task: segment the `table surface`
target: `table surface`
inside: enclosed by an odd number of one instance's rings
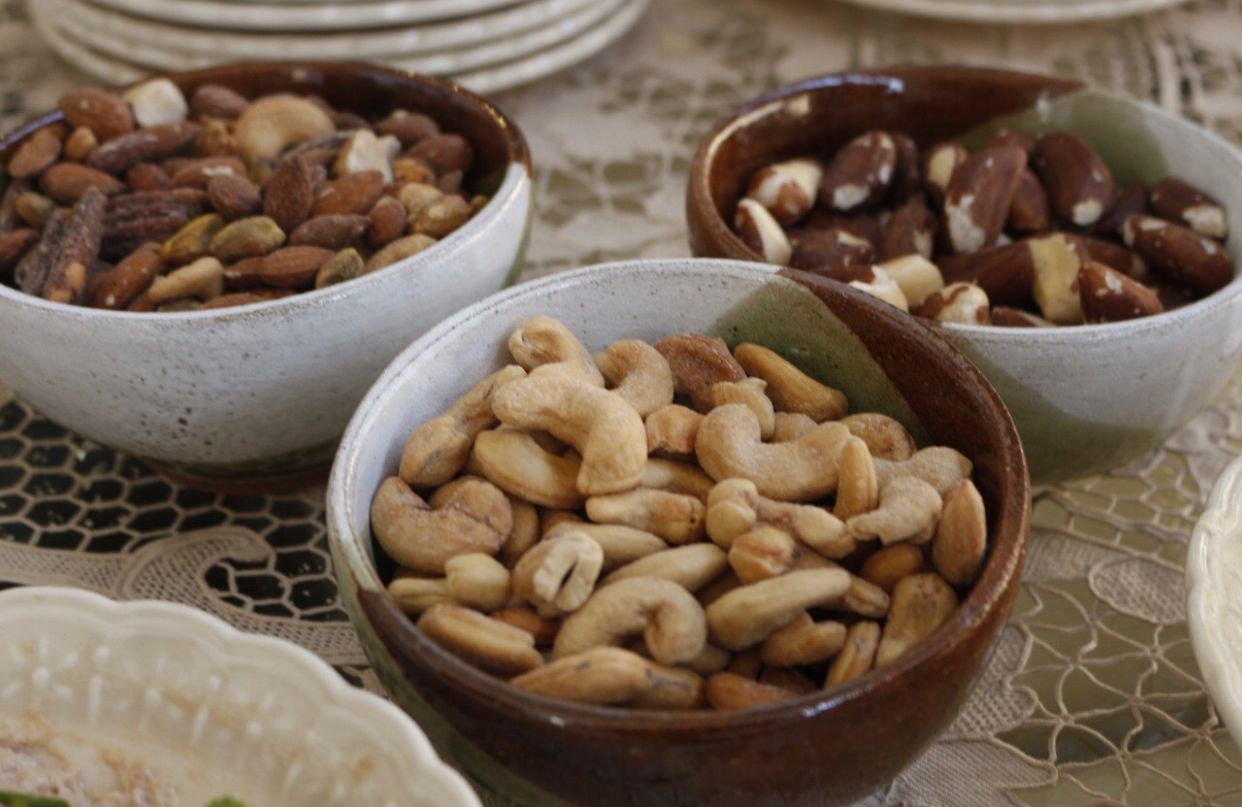
[[[1218,473],[1242,445],[1242,379],[1239,374],[1220,399],[1158,451],[1110,474],[1048,489],[1036,496],[1032,542],[1020,599],[970,702],[950,730],[902,775],[865,805],[1173,805],[1242,804],[1242,755],[1219,721],[1192,655],[1185,618],[1182,570],[1190,530]],[[797,78],[853,67],[911,62],[952,62],[1005,66],[1079,79],[1151,100],[1242,143],[1242,0],[1203,0],[1175,10],[1133,19],[1059,27],[1001,27],[915,19],[811,0],[656,0],[645,18],[627,38],[588,62],[532,86],[496,96],[529,137],[536,166],[537,216],[524,279],[600,261],[688,254],[682,208],[687,159],[711,122],[751,95]],[[323,527],[322,488],[276,497],[203,494],[176,488],[141,464],[65,431],[9,397],[0,385],[0,585],[54,583],[88,587],[119,598],[153,597],[190,603],[247,630],[283,636],[320,654],[358,685],[378,689],[336,597]],[[53,105],[61,91],[87,82],[38,42],[19,0],[0,0],[0,128]]]

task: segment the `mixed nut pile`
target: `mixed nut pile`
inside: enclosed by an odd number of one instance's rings
[[[984,503],[971,478],[972,462],[951,447],[919,448],[900,422],[878,413],[849,413],[845,395],[820,383],[771,350],[751,343],[735,347],[697,333],[669,336],[653,346],[637,339],[618,341],[594,357],[561,322],[540,315],[521,324],[508,339],[513,363],[485,378],[440,415],[418,426],[405,445],[397,476],[384,479],[372,502],[371,523],[377,541],[400,568],[387,589],[427,637],[460,657],[530,692],[579,702],[649,709],[746,709],[838,685],[893,662],[950,618],[981,569],[988,539]]]
[[[11,180],[0,202],[0,278],[29,294],[57,302],[134,311],[176,311],[224,307],[268,300],[353,279],[419,252],[464,224],[488,199],[463,195],[462,183],[473,162],[473,146],[461,136],[442,132],[436,121],[416,111],[396,110],[374,124],[354,113],[333,108],[318,98],[275,93],[250,100],[221,85],[200,85],[188,100],[171,80],[155,78],[121,94],[92,87],[67,92],[58,102],[65,121],[38,129],[15,150],[6,168]]]
[[[921,152],[912,138],[897,132],[872,131],[853,139],[825,163],[809,157],[772,164],[755,173],[734,215],[734,229],[744,242],[768,261],[811,271],[845,282],[915,314],[945,322],[1025,327],[1113,322],[1161,313],[1208,295],[1231,282],[1235,269],[1222,245],[1228,236],[1227,213],[1216,200],[1177,178],[1165,178],[1150,188],[1137,183],[1118,188],[1105,161],[1078,134],[1058,131],[1038,136],[1004,129],[973,154],[955,142],[938,143]]]

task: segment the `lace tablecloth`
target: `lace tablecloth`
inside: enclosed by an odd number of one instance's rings
[[[1112,474],[1040,492],[1022,596],[970,703],[952,728],[915,764],[865,805],[1169,805],[1242,804],[1242,755],[1219,722],[1193,658],[1185,622],[1182,571],[1189,533],[1216,476],[1242,444],[1241,374],[1221,399],[1158,451]],[[537,167],[537,220],[524,279],[605,259],[686,254],[682,191],[690,153],[709,124],[747,97],[789,80],[848,67],[906,62],[955,62],[1000,65],[1078,78],[1155,101],[1242,143],[1242,0],[1205,0],[1168,12],[1124,21],[1063,27],[1004,28],[931,21],[874,13],[817,0],[657,0],[635,31],[603,55],[548,80],[497,97],[528,134]],[[66,432],[15,400],[0,405],[0,584],[62,583],[88,587],[121,598],[154,597],[191,603],[248,630],[284,636],[317,652],[360,685],[377,688],[336,598],[324,536],[321,488],[275,497],[202,494],[178,489],[140,464]],[[60,63],[34,36],[19,0],[0,0],[0,124],[5,128],[52,104],[61,91],[88,80]]]

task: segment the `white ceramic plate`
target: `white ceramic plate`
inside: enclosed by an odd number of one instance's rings
[[[1187,618],[1194,652],[1208,689],[1222,718],[1235,740],[1242,741],[1242,457],[1227,467],[1215,484],[1207,507],[1199,519],[1192,534],[1186,564]]]
[[[1182,4],[1189,0],[841,0],[852,4],[877,9],[933,17],[995,23],[1055,23],[1114,18],[1145,13]]]
[[[484,43],[542,26],[556,24],[568,15],[597,4],[601,0],[533,0],[520,6],[458,20],[373,31],[340,30],[329,33],[243,33],[222,29],[195,29],[137,18],[93,6],[83,0],[38,0],[31,5],[54,7],[59,17],[70,18],[96,36],[136,46],[153,42],[165,49],[177,52],[207,54],[220,61],[264,58],[286,60],[374,60],[403,57]]]
[[[235,0],[92,0],[95,5],[153,20],[198,27],[291,32],[297,31],[378,28],[470,16],[524,3],[529,0],[392,0],[388,3],[369,0],[267,0],[257,3]]]
[[[480,803],[462,778],[437,758],[425,736],[403,712],[375,695],[353,688],[313,654],[284,640],[240,633],[214,617],[184,606],[161,602],[117,603],[92,593],[67,588],[39,587],[0,591],[0,716],[14,721],[32,713],[57,731],[118,750],[129,760],[148,763],[183,792],[182,803],[196,807],[226,792],[250,805],[276,807],[373,805],[379,807],[456,805],[474,807]]]
[[[581,35],[614,13],[629,0],[601,0],[567,15],[555,24],[543,25],[528,31],[490,41],[408,58],[388,58],[387,63],[400,69],[433,75],[453,75],[529,56]],[[167,48],[157,41],[141,42],[117,40],[95,31],[71,13],[57,16],[56,24],[66,35],[79,43],[90,42],[92,50],[102,55],[143,68],[160,72],[185,70],[209,66],[221,62],[216,55],[204,53],[189,53]]]
[[[485,94],[507,89],[537,80],[597,54],[617,40],[636,24],[651,0],[627,0],[616,12],[579,36],[527,57],[462,73],[448,71],[460,83],[476,93]],[[107,55],[79,41],[60,27],[62,21],[55,11],[53,0],[41,0],[30,7],[35,27],[49,46],[68,62],[107,83],[121,84],[135,81],[152,72],[147,68]],[[400,69],[414,69],[400,58],[380,60],[387,64]]]

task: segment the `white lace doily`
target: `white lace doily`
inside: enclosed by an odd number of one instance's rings
[[[891,785],[864,802],[867,806],[990,807],[994,805],[1242,805],[1242,756],[1221,725],[1201,682],[1184,621],[1182,569],[1189,533],[1217,474],[1242,446],[1241,374],[1223,396],[1159,451],[1111,474],[1043,491],[1036,500],[1032,541],[1021,598],[972,699],[950,731]],[[688,157],[710,124],[752,94],[795,79],[849,67],[914,62],[952,62],[998,65],[1077,78],[1152,100],[1242,143],[1242,0],[1205,0],[1156,15],[1098,24],[1011,28],[906,18],[813,0],[657,0],[634,32],[599,57],[538,84],[496,97],[528,135],[537,168],[537,216],[525,279],[602,260],[687,254],[683,204]],[[376,687],[337,601],[324,539],[321,489],[279,497],[205,495],[179,490],[135,462],[70,435],[14,401],[0,408],[0,580],[10,583],[62,582],[85,586],[119,597],[155,597],[192,603],[249,630],[284,636],[319,652],[358,684]],[[5,128],[53,104],[60,92],[87,80],[61,64],[33,37],[19,0],[0,0],[0,124]]]

